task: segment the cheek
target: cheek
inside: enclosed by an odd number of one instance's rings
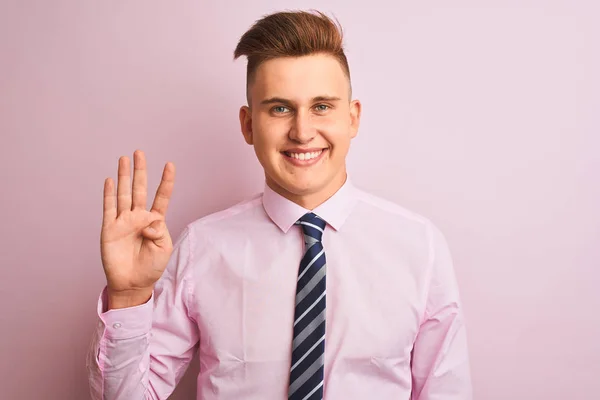
[[[321,131],[324,137],[328,140],[330,139],[333,142],[337,142],[346,140],[350,139],[351,132],[350,127],[350,122],[348,118],[341,117],[339,114],[329,116],[318,121],[317,129]]]
[[[325,127],[321,131],[323,137],[336,148],[339,149],[347,148],[351,139],[351,133],[348,126],[343,123],[338,122],[332,123]]]
[[[283,121],[272,120],[258,128],[260,133],[257,138],[260,142],[265,151],[276,151],[284,145],[288,140],[288,133],[289,131],[288,124]]]
[[[344,123],[339,118],[334,115],[329,115],[331,116],[326,116],[316,117],[315,123],[317,129],[326,132],[338,132]]]
[[[280,146],[280,141],[281,141],[279,132],[275,126],[271,125],[266,126],[257,126],[254,131],[254,144],[255,150],[260,157],[265,160],[274,156]]]

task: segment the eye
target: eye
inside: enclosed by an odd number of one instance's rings
[[[276,106],[272,108],[272,111],[277,114],[282,114],[290,111],[289,110],[287,107],[283,106]]]
[[[330,109],[330,106],[329,106],[325,104],[320,104],[316,106],[315,109],[320,112],[324,112]]]

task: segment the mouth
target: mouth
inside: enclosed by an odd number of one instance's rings
[[[282,152],[286,160],[297,166],[305,166],[312,165],[319,161],[324,155],[328,150],[328,148],[314,148],[312,149],[294,149]]]

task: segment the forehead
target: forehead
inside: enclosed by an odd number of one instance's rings
[[[348,96],[348,79],[343,69],[338,61],[330,55],[319,54],[299,57],[289,57],[272,59],[263,63],[257,68],[253,82],[250,88],[253,101],[273,97],[281,97],[300,102],[319,96],[335,96],[345,100]]]

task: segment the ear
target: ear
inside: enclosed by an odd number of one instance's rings
[[[247,144],[252,145],[253,143],[252,120],[251,111],[248,106],[243,106],[240,108],[239,115],[240,125],[242,133]]]
[[[352,139],[357,136],[360,123],[360,119],[362,110],[362,106],[359,100],[353,100],[350,104],[350,135]]]

